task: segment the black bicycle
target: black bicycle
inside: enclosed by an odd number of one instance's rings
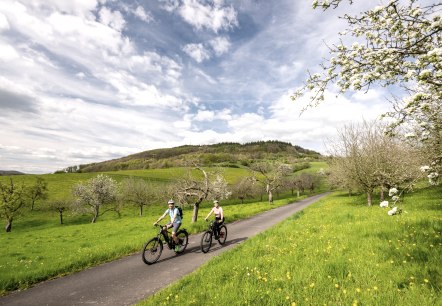
[[[218,233],[215,232],[215,224],[212,220],[209,224],[208,230],[202,235],[201,240],[201,249],[203,253],[206,253],[210,250],[212,243],[213,236],[222,246],[225,242],[227,237],[227,228],[224,224],[219,227]]]
[[[172,250],[177,254],[183,253],[187,246],[188,242],[188,233],[186,229],[180,229],[176,235],[180,244],[176,244],[172,237],[170,232],[166,228],[165,226],[159,224],[155,224],[160,228],[157,236],[149,240],[144,246],[142,253],[142,259],[144,263],[150,265],[154,263],[158,260],[162,253],[163,249],[163,244],[165,244]]]

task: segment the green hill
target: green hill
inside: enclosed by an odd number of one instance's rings
[[[6,176],[19,175],[23,175],[26,173],[18,172],[20,171],[6,170],[0,170],[0,176]]]
[[[291,164],[302,161],[317,160],[321,158],[320,153],[281,141],[259,141],[242,144],[238,143],[222,143],[210,145],[187,145],[171,148],[149,150],[120,158],[101,162],[68,167],[59,172],[95,172],[125,170],[149,169],[153,169],[188,166],[191,160],[203,166],[212,166],[235,167],[247,166],[257,161],[270,160],[275,160]]]

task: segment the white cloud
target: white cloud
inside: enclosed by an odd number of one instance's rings
[[[204,62],[202,61],[207,60],[211,58],[210,54],[205,48],[202,44],[188,44],[183,47],[183,51],[189,55],[192,58],[199,63]]]
[[[142,20],[148,23],[154,20],[153,19],[153,18],[149,12],[146,12],[142,6],[137,6],[137,7],[133,13]]]
[[[177,9],[182,18],[187,22],[199,30],[205,28],[217,32],[221,30],[227,30],[238,25],[237,13],[233,7],[222,6],[223,2],[221,1],[215,1],[213,5],[209,4],[205,5],[203,1],[197,0],[183,0],[180,6],[175,5],[175,9]]]
[[[0,14],[0,31],[9,29],[10,28],[9,23],[5,15],[1,13]]]
[[[231,45],[228,38],[224,37],[217,37],[217,38],[210,40],[209,44],[210,44],[215,52],[216,55],[219,56],[227,52],[229,49]]]
[[[9,61],[18,59],[20,57],[18,53],[14,47],[10,45],[4,44],[0,42],[0,61]]]
[[[213,120],[215,117],[215,115],[213,111],[201,110],[200,109],[194,118],[195,121],[213,121]]]
[[[122,15],[119,11],[112,11],[106,7],[102,7],[99,12],[100,20],[102,23],[118,31],[121,31],[124,27],[126,22],[125,21]]]

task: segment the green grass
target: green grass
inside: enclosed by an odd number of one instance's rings
[[[136,252],[140,251],[144,242],[156,233],[152,224],[166,209],[165,205],[157,205],[145,208],[143,217],[138,217],[138,209],[130,206],[123,209],[121,218],[110,212],[102,215],[94,225],[90,223],[91,215],[75,215],[68,211],[63,214],[64,225],[60,225],[58,214],[45,208],[39,201],[34,211],[26,211],[14,218],[11,233],[0,232],[0,264],[0,295],[13,290],[26,288],[40,281],[71,273]],[[262,202],[251,202],[256,199],[240,205],[237,199],[222,201],[228,223],[237,220],[307,197],[304,195],[298,198],[286,193],[277,195],[273,205],[269,205],[264,197]],[[53,199],[70,197],[72,186],[95,176],[99,173],[70,173],[68,174],[52,174],[40,175],[48,184],[49,201]],[[131,176],[143,178],[158,183],[158,188],[182,176],[186,170],[182,168],[127,170],[104,173],[119,181]],[[192,211],[190,207],[185,209],[184,225],[192,234],[206,229],[207,224],[201,220],[205,217],[213,205],[207,201],[201,204],[199,215],[199,222],[191,223]],[[234,183],[239,176],[248,175],[247,169],[233,168],[224,168],[223,173],[229,183]],[[33,184],[36,175],[13,176],[15,183]],[[7,181],[8,177],[0,177],[0,181]]]
[[[407,196],[402,205],[404,211],[401,215],[387,216],[387,210],[377,206],[367,207],[363,196],[351,197],[338,193],[331,195],[265,232],[210,261],[196,271],[144,301],[140,305],[206,305],[210,304],[229,305],[442,305],[441,293],[442,279],[441,273],[442,189],[434,188],[425,188]]]
[[[90,216],[65,216],[65,225],[58,224],[58,214],[38,211],[31,212],[14,222],[12,233],[0,233],[0,245],[5,246],[0,249],[0,295],[13,290],[26,288],[40,281],[71,273],[139,251],[147,240],[156,234],[156,230],[151,224],[165,211],[166,205],[149,207],[145,210],[144,217],[139,217],[137,208],[125,208],[122,213],[122,217],[118,218],[115,213],[108,213],[102,216],[95,224],[90,224]],[[227,222],[238,220],[288,203],[296,198],[277,199],[271,206],[266,202],[259,202],[244,204],[223,204]],[[185,209],[183,226],[191,233],[196,233],[206,229],[207,223],[203,220],[213,205],[206,201],[199,210],[199,220],[195,223],[191,223],[192,213],[192,208]],[[296,200],[304,199],[305,195]]]

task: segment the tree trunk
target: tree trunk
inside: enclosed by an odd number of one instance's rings
[[[300,190],[298,188],[297,193],[297,197],[301,196],[300,195]]]
[[[380,196],[380,200],[381,202],[385,200],[384,195],[384,188],[385,187],[381,186]]]
[[[94,212],[93,217],[91,223],[95,223],[99,215],[99,207],[97,206],[94,207]]]
[[[139,213],[140,217],[142,217],[143,211],[143,207],[141,204],[140,207]]]
[[[367,202],[368,206],[372,206],[372,191],[370,190],[371,191],[367,191]]]
[[[271,190],[268,191],[269,204],[272,204],[273,202],[273,195]]]
[[[60,222],[60,224],[63,224],[63,211],[61,210],[59,210]]]
[[[7,221],[7,225],[5,227],[5,231],[7,232],[11,232],[12,228],[12,223],[13,219],[12,218],[8,218]]]
[[[200,203],[195,203],[194,206],[192,219],[192,223],[196,222],[198,218],[199,204]]]

